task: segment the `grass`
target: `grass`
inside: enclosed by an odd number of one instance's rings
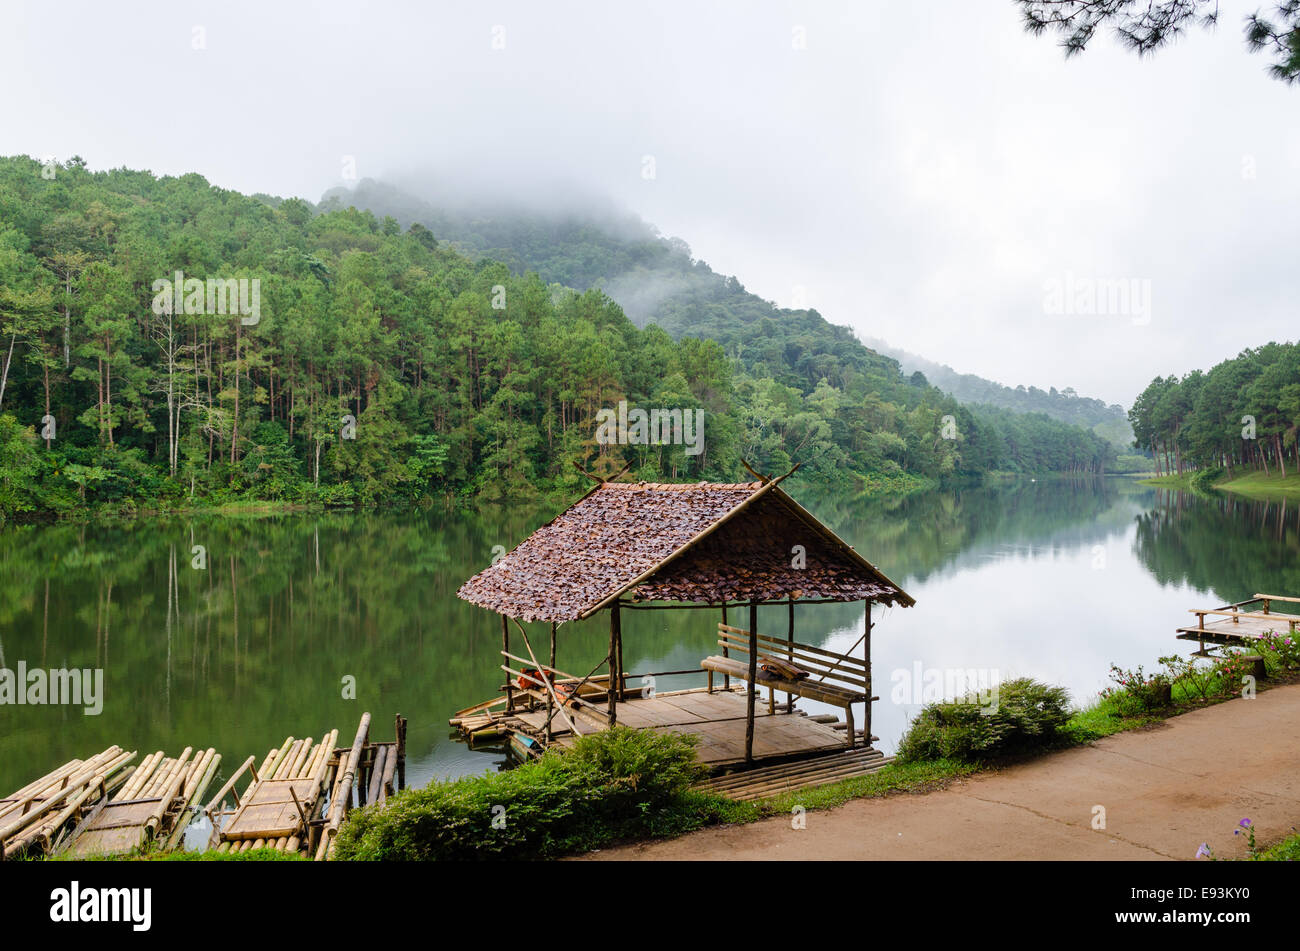
[[[128,856],[95,856],[79,857],[68,855],[52,856],[43,860],[47,861],[149,861],[154,862],[181,861],[245,861],[249,862],[262,861],[307,861],[306,857],[298,853],[290,854],[269,848],[261,848],[238,853],[223,853],[210,850],[192,852],[188,851],[167,852],[148,850]]]
[[[1261,471],[1249,470],[1234,478],[1216,480],[1211,485],[1215,489],[1251,497],[1300,496],[1300,474],[1290,472],[1285,478],[1276,472],[1266,475]],[[1192,474],[1158,476],[1142,480],[1144,484],[1190,490],[1194,488]]]
[[[1300,833],[1294,833],[1275,844],[1261,851],[1256,857],[1259,861],[1300,861]]]
[[[1070,739],[1070,745],[1080,745],[1125,731],[1143,728],[1164,719],[1162,715],[1148,713],[1139,715],[1128,714],[1123,711],[1117,698],[1098,698],[1091,704],[1073,713],[1061,732]]]
[[[949,759],[915,763],[892,763],[875,772],[842,780],[831,784],[790,791],[752,802],[740,802],[713,795],[707,797],[719,823],[742,824],[778,815],[789,815],[796,806],[809,810],[834,808],[852,799],[877,798],[895,794],[918,794],[942,789],[955,780],[978,771],[979,767]]]

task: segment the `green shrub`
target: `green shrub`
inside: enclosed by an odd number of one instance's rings
[[[1221,467],[1208,467],[1199,470],[1192,474],[1189,481],[1192,488],[1204,491],[1210,489],[1228,473]]]
[[[449,781],[398,793],[382,809],[373,806],[353,812],[339,833],[335,855],[341,859],[396,860],[538,859],[594,848],[624,838],[673,834],[696,828],[715,818],[715,799],[689,791],[702,772],[695,759],[696,737],[619,728],[580,738],[567,753],[554,752],[512,770]]]
[[[1275,669],[1283,671],[1295,669],[1300,666],[1300,636],[1293,637],[1289,634],[1281,634],[1270,631],[1261,637],[1257,646],[1264,655],[1266,660],[1272,659]]]
[[[1100,696],[1103,700],[1113,700],[1117,711],[1124,715],[1137,715],[1165,709],[1171,706],[1173,681],[1169,674],[1161,673],[1146,675],[1142,665],[1133,670],[1124,670],[1113,664],[1110,668],[1110,678],[1116,686],[1102,689]]]
[[[993,702],[974,695],[927,705],[910,725],[899,744],[897,754],[899,761],[912,762],[945,759],[970,762],[1033,751],[1060,744],[1063,740],[1061,731],[1070,717],[1068,693],[1064,688],[1044,685],[1027,677],[999,684]]]

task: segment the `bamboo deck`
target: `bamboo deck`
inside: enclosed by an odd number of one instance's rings
[[[1193,609],[1189,612],[1197,616],[1196,624],[1176,628],[1176,637],[1181,640],[1198,642],[1199,648],[1195,656],[1210,657],[1208,646],[1249,647],[1265,635],[1272,633],[1295,636],[1300,625],[1300,615],[1272,611],[1272,602],[1300,603],[1300,599],[1281,596],[1257,594],[1254,598],[1213,609]],[[1251,607],[1262,604],[1262,610]]]
[[[726,690],[701,688],[629,698],[617,706],[618,725],[696,735],[699,739],[698,759],[715,771],[745,763],[746,703],[745,688],[738,686]],[[796,709],[792,713],[784,703],[771,708],[765,699],[755,704],[754,761],[765,762],[845,751],[847,725],[829,716],[811,717]],[[528,756],[540,754],[548,747],[545,734],[546,709],[540,706],[530,710],[480,710],[452,721],[464,737],[509,742],[516,753]],[[567,711],[580,736],[609,729],[607,721],[580,708]],[[553,719],[550,745],[562,749],[572,744],[575,738],[572,728],[558,718]],[[868,747],[853,752],[879,754]]]
[[[78,857],[126,855],[156,840],[166,849],[178,844],[189,819],[188,811],[193,800],[202,796],[220,764],[221,756],[210,748],[190,761],[191,748],[187,747],[179,758],[167,758],[161,750],[147,758],[112,799],[101,798],[68,837],[70,855]]]
[[[748,770],[723,773],[701,783],[698,788],[737,800],[750,801],[869,774],[895,761],[872,747],[851,750],[839,750],[793,761],[777,763]]]

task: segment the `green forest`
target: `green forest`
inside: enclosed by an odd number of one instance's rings
[[[424,225],[330,202],[250,196],[212,186],[196,173],[171,178],[125,169],[92,172],[79,157],[57,166],[13,156],[0,164],[0,517],[257,502],[330,506],[517,500],[571,494],[588,484],[577,468],[608,477],[626,467],[635,479],[744,479],[743,460],[763,471],[783,471],[798,461],[811,481],[845,492],[902,490],[994,472],[1100,472],[1114,461],[1114,448],[1090,432],[1040,415],[969,409],[815,314],[712,326],[677,337],[653,321],[638,327],[604,289],[577,288],[481,255],[471,257]],[[705,411],[701,453],[679,444],[605,445],[596,440],[596,413],[623,400],[633,406]],[[213,306],[212,283],[243,281],[260,288],[255,318]],[[186,282],[172,298],[157,289],[179,271]],[[190,282],[209,285],[190,300]]]
[[[1297,454],[1297,429],[1300,424],[1300,344],[1271,342],[1263,346],[1246,350],[1206,371],[1196,370],[1181,377],[1156,377],[1136,399],[1129,415],[1136,442],[1153,453],[1159,475],[1181,475],[1192,469],[1214,474],[1243,468],[1285,476],[1300,471],[1300,458]]]

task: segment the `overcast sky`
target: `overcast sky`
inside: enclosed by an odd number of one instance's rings
[[[1217,32],[1194,31],[1154,58],[1139,60],[1106,37],[1068,63],[1052,38],[1025,35],[1011,0],[583,3],[361,3],[200,3],[6,3],[0,15],[0,154],[82,155],[93,169],[125,166],[169,174],[197,171],[219,186],[315,199],[344,180],[350,156],[358,176],[380,178],[431,169],[504,192],[551,193],[559,180],[609,194],[760,295],[786,306],[808,303],[829,319],[956,368],[1010,384],[1065,387],[1125,405],[1154,375],[1208,366],[1249,346],[1299,336],[1300,92],[1265,75],[1266,58],[1245,51],[1240,23],[1260,3],[1224,0]],[[1092,281],[1134,281],[1126,313],[1060,313],[1061,293],[1085,295]]]

